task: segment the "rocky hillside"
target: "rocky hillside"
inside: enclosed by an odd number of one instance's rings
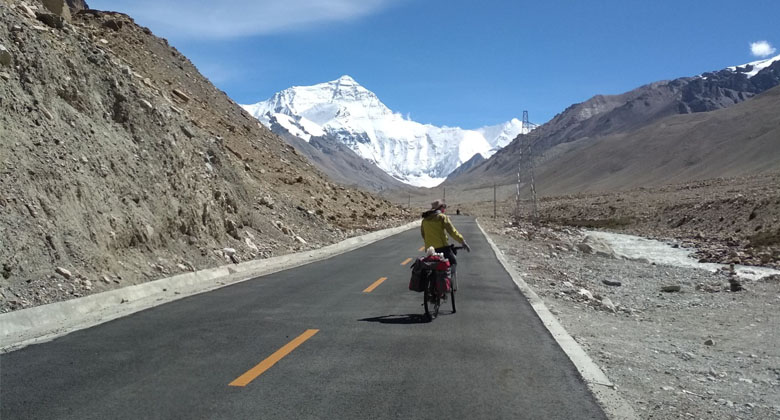
[[[126,15],[88,10],[54,13],[39,2],[4,1],[0,3],[0,193],[0,310],[7,311],[147,281],[181,272],[322,246],[365,231],[403,222],[407,216],[392,204],[362,191],[341,187],[323,177],[306,159],[264,127],[204,78],[187,58]]]
[[[629,133],[618,133],[598,138],[594,141],[580,142],[567,145],[552,153],[555,157],[540,161],[537,169],[539,190],[547,195],[588,191],[606,191],[644,186],[651,186],[724,177],[732,177],[780,171],[780,97],[780,87],[776,87],[750,100],[731,107],[710,112],[671,116]]]
[[[271,129],[288,143],[294,147],[296,151],[304,156],[329,178],[344,185],[349,185],[380,193],[390,189],[402,191],[414,188],[395,179],[371,162],[359,156],[347,146],[331,136],[312,136],[308,142],[290,134],[284,130],[277,131],[272,124]]]
[[[573,105],[531,133],[537,155],[545,154],[547,159],[554,159],[561,150],[569,150],[565,147],[555,147],[569,143],[590,143],[609,135],[634,132],[644,127],[649,127],[664,119],[675,115],[707,112],[730,107],[745,101],[780,84],[780,56],[765,61],[703,74],[699,76],[682,78],[649,84],[619,95],[597,95],[585,102]],[[519,138],[494,155],[489,160],[467,172],[448,179],[446,185],[477,183],[486,179],[509,179],[515,174],[520,156],[521,142]]]

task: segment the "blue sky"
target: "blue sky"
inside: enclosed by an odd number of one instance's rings
[[[125,12],[179,49],[213,82],[239,103],[256,103],[289,86],[317,84],[347,74],[378,95],[388,107],[419,122],[473,128],[503,122],[528,110],[532,122],[543,123],[573,103],[581,102],[594,95],[620,93],[653,81],[692,75],[761,59],[751,52],[779,54],[771,51],[780,44],[780,0],[731,1],[603,0],[472,1],[460,0],[287,0],[281,1],[211,0],[87,0],[92,8]],[[768,41],[752,50],[751,43]]]

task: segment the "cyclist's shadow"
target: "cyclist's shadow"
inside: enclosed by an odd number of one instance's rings
[[[428,323],[432,320],[427,316],[423,314],[407,314],[405,315],[389,315],[374,317],[369,318],[359,319],[359,321],[370,322],[376,322],[386,324],[393,324],[406,325],[413,324]]]

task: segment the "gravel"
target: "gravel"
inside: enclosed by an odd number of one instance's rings
[[[708,419],[772,419],[780,417],[780,313],[780,279],[775,277],[754,281],[742,281],[743,290],[731,293],[728,271],[712,273],[705,270],[660,265],[581,252],[578,246],[586,234],[575,228],[523,225],[511,226],[506,219],[497,221],[489,219],[482,222],[490,234],[528,284],[535,290],[574,338],[602,368],[642,418],[663,419],[693,418]],[[671,285],[675,292],[661,291]]]

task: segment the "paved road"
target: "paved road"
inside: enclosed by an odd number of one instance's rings
[[[556,344],[498,262],[473,219],[455,216],[453,220],[475,251],[459,254],[458,312],[450,315],[447,310],[431,323],[422,322],[421,295],[407,290],[409,269],[402,261],[420,254],[419,231],[415,229],[337,257],[176,301],[40,344],[0,356],[0,419],[15,419],[411,419],[604,419],[604,415],[561,349]],[[261,362],[268,358],[279,361],[243,386],[231,386]],[[369,293],[363,291],[382,277],[388,278]]]

